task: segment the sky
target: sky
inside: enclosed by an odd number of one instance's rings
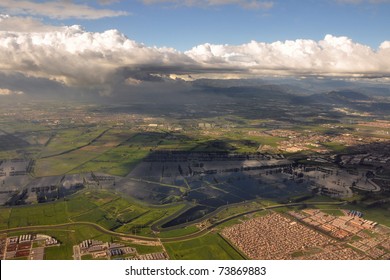
[[[37,0],[1,0],[0,5],[0,96],[26,94],[29,88],[57,87],[66,90],[94,91],[101,95],[110,95],[121,85],[125,88],[131,89],[145,85],[175,81],[179,79],[216,78],[260,78],[266,76],[302,76],[380,79],[388,82],[390,75],[390,0],[180,0],[136,0],[132,1],[116,0],[59,0],[55,1]]]

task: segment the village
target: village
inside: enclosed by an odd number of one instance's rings
[[[305,209],[301,211],[289,211],[287,215],[276,213],[272,213],[247,220],[233,226],[224,229],[221,234],[235,246],[252,259],[335,259],[339,260],[368,259],[390,259],[389,243],[390,239],[390,228],[372,221],[363,219],[361,212],[343,210],[342,216],[334,216],[317,209]]]

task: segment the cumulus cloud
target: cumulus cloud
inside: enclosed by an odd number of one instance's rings
[[[67,19],[71,18],[86,19],[98,19],[108,17],[114,17],[126,15],[129,13],[122,11],[116,11],[108,9],[97,9],[87,5],[74,3],[71,1],[50,1],[42,2],[23,0],[0,0],[0,11],[6,14],[17,15],[22,15],[41,16],[58,19]]]
[[[219,45],[205,44],[197,46],[183,53],[171,48],[149,47],[131,40],[116,30],[109,30],[101,33],[84,31],[80,26],[71,26],[45,32],[22,32],[0,31],[0,73],[21,74],[26,77],[41,78],[57,82],[67,86],[95,90],[105,95],[110,94],[112,88],[121,85],[138,86],[143,83],[165,82],[171,77],[191,76],[193,78],[205,77],[226,78],[241,78],[285,75],[306,76],[372,77],[390,77],[390,41],[383,42],[377,51],[367,46],[357,43],[346,37],[337,37],[328,35],[321,41],[301,40],[267,43],[253,41],[242,45]]]
[[[168,71],[172,68],[190,68],[194,63],[189,57],[173,49],[167,48],[151,48],[128,39],[122,34],[116,30],[111,30],[101,33],[86,32],[80,26],[62,27],[60,31],[42,32],[0,32],[0,71],[22,73],[27,76],[48,78],[73,86],[86,87],[116,83],[118,79],[125,79],[133,75],[138,79],[150,79],[150,74]]]
[[[238,5],[245,8],[250,9],[269,9],[273,7],[273,1],[249,0],[141,0],[146,4],[156,4],[160,3],[171,4],[178,6],[197,6],[206,7],[211,6],[232,5],[230,4]]]
[[[16,91],[5,88],[0,88],[0,96],[18,95],[20,95],[25,94],[21,91]]]
[[[220,65],[225,67],[232,66],[242,69],[246,69],[253,74],[261,74],[310,75],[343,76],[390,76],[390,55],[389,57],[390,45],[386,42],[382,43],[378,51],[374,51],[370,47],[356,43],[346,37],[337,37],[330,35],[326,35],[324,39],[320,41],[306,40],[300,40],[280,42],[280,41],[269,44],[253,41],[247,44],[237,46],[205,44],[195,47],[185,53],[193,59],[206,65]]]

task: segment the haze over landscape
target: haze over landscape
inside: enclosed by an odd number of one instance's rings
[[[71,0],[6,0],[0,2],[0,252],[2,259],[274,259],[390,259],[390,30],[390,1],[384,0],[183,0],[99,0],[95,1]]]

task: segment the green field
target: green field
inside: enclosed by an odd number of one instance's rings
[[[365,219],[371,220],[387,226],[390,227],[390,203],[386,203],[378,206],[372,207],[366,207],[362,205],[348,205],[342,208],[344,208],[352,210],[356,210],[362,212],[364,216],[362,217]]]
[[[0,229],[4,229],[8,228],[9,219],[11,212],[12,209],[10,208],[0,208]]]
[[[78,172],[72,172],[73,170],[77,170],[78,167],[87,162],[93,159],[99,155],[99,153],[94,151],[89,151],[77,150],[72,152],[61,155],[56,156],[37,160],[36,165],[34,171],[34,175],[38,177],[51,176],[55,176],[62,175],[68,173],[80,173]],[[94,171],[93,169],[88,171]]]
[[[65,152],[72,149],[86,145],[106,130],[102,128],[79,127],[77,128],[63,129],[55,132],[55,134],[42,152],[42,156],[49,156],[60,153]]]
[[[83,260],[94,260],[94,259],[91,254],[87,255],[84,255],[80,258]]]
[[[37,160],[35,171],[35,176],[50,176],[59,175],[67,173],[78,173],[94,171],[123,176],[127,174],[135,164],[146,155],[148,149],[140,149],[140,147],[132,147],[127,143],[134,133],[118,129],[94,128],[84,128],[78,128],[58,130],[52,138],[47,146],[43,147],[40,156]]]
[[[166,134],[162,133],[156,133],[146,134],[116,129],[98,129],[82,128],[75,129],[61,130],[53,137],[48,146],[44,148],[36,162],[35,171],[35,176],[49,176],[60,175],[68,173],[100,172],[118,176],[125,176],[144,158],[149,154],[151,150],[161,147],[162,149],[169,148],[173,146],[180,146],[181,141],[165,141]]]
[[[7,150],[2,150],[1,146],[0,149],[0,159],[8,159],[17,158],[19,156],[17,151],[15,150],[5,151]]]
[[[162,252],[163,250],[162,246],[149,246],[141,245],[137,244],[129,243],[129,246],[136,248],[138,253],[141,254],[148,254],[153,253]],[[125,244],[127,243],[123,242],[121,242]]]
[[[12,208],[9,218],[8,228],[14,228],[38,225],[48,225],[59,224],[68,222],[68,214],[66,210],[66,202],[57,202],[55,203],[51,203],[36,205],[17,207]]]
[[[164,238],[177,237],[187,235],[199,231],[199,229],[195,226],[188,226],[188,227],[172,230],[167,231],[163,231],[159,233],[159,237]]]
[[[185,205],[179,204],[180,205],[175,205],[167,207],[156,207],[150,208],[147,211],[139,209],[135,210],[138,211],[133,215],[140,214],[129,222],[116,229],[117,232],[126,233],[130,233],[147,236],[154,236],[154,234],[149,227],[156,222],[174,214],[182,210]]]
[[[75,217],[82,214],[87,212],[97,207],[98,205],[89,199],[85,199],[86,194],[85,193],[81,194],[81,193],[68,198],[67,199],[67,211],[69,215]]]
[[[230,259],[237,260],[242,260],[243,258],[234,248],[221,237],[217,234],[211,233],[201,237],[185,241],[169,243],[163,243],[171,259],[176,260],[180,259],[183,260],[230,260]]]
[[[77,169],[72,171],[78,173],[94,171],[95,172],[100,172],[118,176],[124,176],[128,174],[149,152],[150,148],[140,147],[130,147],[125,145],[123,146],[119,146],[106,151],[99,155],[84,163],[77,167]]]
[[[180,204],[176,205],[153,207],[137,203],[129,199],[125,199],[118,195],[108,191],[87,190],[68,197],[66,200],[50,203],[22,206],[10,208],[0,208],[0,229],[14,228],[39,225],[52,225],[76,222],[89,222],[98,224],[107,229],[125,233],[132,233],[143,234],[147,236],[152,236],[150,226],[159,220],[167,217],[181,210],[185,206]]]

